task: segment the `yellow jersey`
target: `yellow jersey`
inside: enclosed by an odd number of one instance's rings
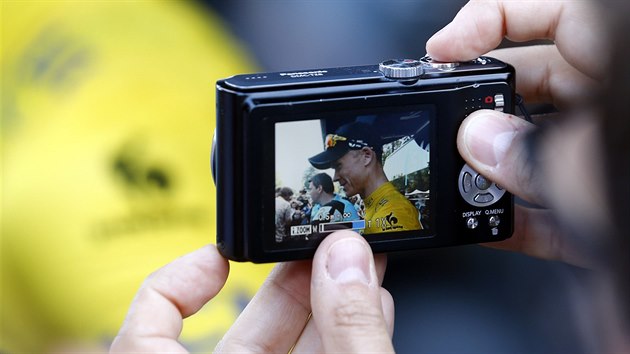
[[[0,6],[1,26],[0,54],[2,103],[1,152],[0,321],[0,353],[37,353],[61,351],[88,352],[106,351],[121,325],[132,300],[142,281],[153,271],[184,254],[215,241],[215,190],[210,172],[209,155],[215,121],[215,80],[255,69],[246,58],[250,57],[221,25],[221,20],[197,3],[179,1],[3,1]],[[224,290],[197,314],[185,321],[181,341],[190,351],[210,352],[266,277],[272,265],[234,264]]]
[[[364,200],[366,208],[365,213],[365,225],[364,234],[371,234],[387,232],[418,230],[422,229],[419,219],[419,212],[408,199],[399,192],[391,182],[387,182],[382,185]]]

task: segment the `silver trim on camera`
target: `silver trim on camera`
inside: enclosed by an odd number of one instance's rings
[[[466,202],[474,206],[483,207],[491,205],[498,201],[505,193],[505,190],[472,169],[467,163],[461,169],[458,180],[458,184],[459,192]]]
[[[379,69],[382,74],[386,77],[392,79],[412,79],[421,76],[424,72],[423,64],[419,61],[414,59],[391,59],[383,62],[379,64]]]

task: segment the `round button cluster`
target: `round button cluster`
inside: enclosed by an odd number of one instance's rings
[[[496,202],[505,194],[505,190],[472,169],[469,165],[465,164],[459,173],[458,185],[460,193],[466,202],[474,206],[483,207],[490,205]]]

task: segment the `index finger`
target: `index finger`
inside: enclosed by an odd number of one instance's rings
[[[602,53],[607,53],[605,46],[603,25],[596,7],[591,1],[500,1],[472,0],[461,9],[452,22],[428,40],[426,47],[427,53],[433,58],[440,61],[464,61],[471,60],[497,47],[504,37],[517,42],[541,39],[549,39],[554,41],[560,53],[568,63],[592,78],[603,77],[605,62],[601,57]]]
[[[187,350],[176,341],[183,327],[183,319],[195,313],[219,292],[225,283],[229,269],[228,261],[221,256],[214,245],[209,245],[177,259],[149,276],[145,281],[135,297],[124,322],[110,349],[110,352],[150,352],[161,351],[174,353],[179,352],[183,353]]]

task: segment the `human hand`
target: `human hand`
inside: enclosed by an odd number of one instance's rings
[[[461,61],[473,59],[496,47],[504,37],[517,41],[540,39],[554,40],[554,45],[543,45],[497,50],[487,54],[513,64],[516,70],[516,89],[528,103],[550,103],[570,112],[573,124],[547,133],[545,138],[537,148],[539,155],[535,163],[530,154],[530,133],[537,128],[522,119],[495,111],[483,110],[471,114],[461,125],[457,140],[459,152],[471,167],[526,201],[545,206],[550,209],[537,209],[515,206],[515,230],[511,239],[486,245],[493,247],[518,251],[541,258],[559,260],[579,266],[592,267],[594,262],[593,249],[594,240],[605,217],[606,207],[601,186],[594,182],[598,180],[597,135],[592,113],[575,108],[597,89],[598,82],[603,78],[607,61],[604,29],[598,13],[592,4],[586,1],[471,1],[458,14],[453,21],[427,42],[427,53],[438,61]],[[572,220],[570,227],[580,232],[568,232],[564,220]]]
[[[369,351],[393,352],[392,342],[394,308],[391,295],[380,286],[386,267],[385,255],[373,257],[368,243],[354,232],[341,231],[331,234],[319,246],[313,261],[288,262],[277,265],[261,288],[215,349],[216,352],[361,352]],[[126,319],[111,348],[111,352],[169,352],[182,353],[187,351],[177,340],[182,328],[183,319],[193,314],[218,293],[227,279],[229,265],[212,244],[177,260],[154,273],[144,283],[133,302]]]

